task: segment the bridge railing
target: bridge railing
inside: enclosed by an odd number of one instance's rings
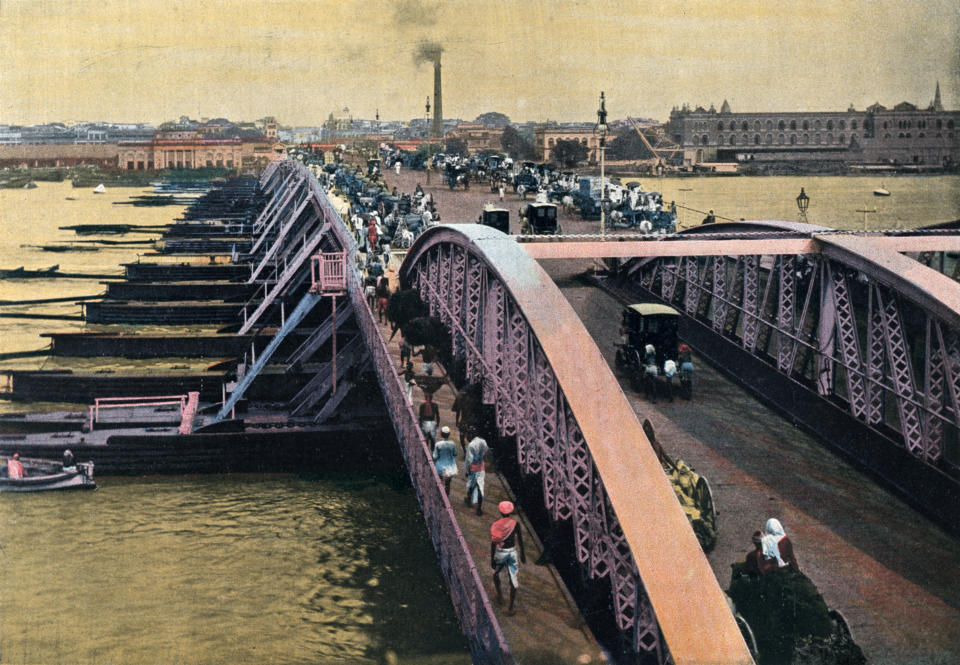
[[[795,255],[788,241],[765,249],[756,244],[763,232],[752,233],[728,254],[650,255],[628,261],[611,287],[634,299],[656,297],[686,315],[686,341],[721,367],[735,367],[736,380],[774,403],[819,436],[852,457],[924,511],[955,526],[960,506],[960,448],[955,444],[960,436],[960,288],[953,280],[905,256],[889,238],[836,234],[817,229],[805,232],[815,243]],[[752,222],[754,228],[777,228],[773,223]],[[713,233],[701,233],[691,238],[709,242]],[[934,242],[946,246],[948,242],[940,235]],[[910,238],[914,246],[929,239]]]
[[[407,399],[399,376],[372,313],[364,300],[357,274],[349,270],[349,292],[360,330],[372,355],[379,383],[414,487],[462,629],[468,641],[474,662],[509,665],[514,662],[447,496],[436,470],[412,406]]]
[[[515,661],[497,621],[484,587],[439,477],[412,406],[407,400],[403,384],[373,315],[364,297],[361,276],[355,267],[356,243],[346,223],[334,209],[313,178],[307,178],[326,220],[338,222],[330,224],[330,231],[337,236],[338,243],[347,252],[341,260],[345,268],[346,285],[358,326],[372,358],[372,362],[422,512],[463,633],[467,639],[474,662],[495,665],[513,665]]]

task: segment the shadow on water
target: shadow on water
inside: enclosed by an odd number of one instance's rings
[[[71,662],[290,663],[312,662],[373,665],[384,663],[467,663],[471,662],[407,475],[400,465],[393,471],[360,472],[329,469],[303,474],[259,474],[102,478],[97,492],[4,496],[0,525],[4,574],[21,581],[0,596],[0,652],[5,663]]]
[[[349,566],[352,583],[362,590],[362,599],[369,615],[369,629],[374,638],[365,655],[376,663],[419,664],[470,663],[468,647],[459,625],[412,487],[405,469],[399,468],[392,472],[381,470],[372,475],[356,473],[314,473],[304,477],[332,482],[346,493],[360,497],[366,509],[352,514],[350,519],[355,529],[336,537],[342,557],[318,548],[318,563],[336,579],[342,574],[344,566]],[[330,597],[327,589],[319,587],[309,601],[311,607],[322,612],[326,602],[342,604],[346,599],[335,592]]]

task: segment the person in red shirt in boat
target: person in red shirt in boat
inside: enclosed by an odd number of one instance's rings
[[[521,532],[516,521],[510,517],[514,510],[514,505],[509,501],[501,501],[498,507],[501,517],[491,525],[490,531],[491,537],[491,567],[493,571],[493,581],[497,594],[497,600],[502,603],[503,598],[501,588],[499,575],[505,567],[508,572],[510,583],[510,598],[507,614],[512,616],[515,612],[515,602],[518,585],[518,572],[519,562],[526,563],[525,555]]]
[[[24,477],[24,469],[22,464],[19,460],[19,453],[14,453],[13,457],[8,462],[7,466],[8,474],[8,478],[15,479],[19,479]]]

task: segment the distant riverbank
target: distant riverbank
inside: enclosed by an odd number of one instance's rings
[[[71,181],[75,187],[95,187],[100,184],[110,187],[146,187],[155,182],[190,182],[207,181],[217,178],[226,177],[233,173],[233,169],[215,168],[187,169],[175,169],[155,171],[104,169],[94,166],[75,166],[71,167],[20,167],[0,169],[0,189],[16,189],[29,188],[32,182],[58,182]]]

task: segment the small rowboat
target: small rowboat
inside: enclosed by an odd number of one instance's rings
[[[15,479],[7,477],[7,471],[5,466],[0,477],[0,492],[29,492],[74,489],[96,489],[96,484],[93,478],[93,462],[78,463],[73,466],[65,467],[59,462],[35,459],[31,460],[21,459],[25,473],[24,477]]]
[[[876,196],[889,196],[891,195],[890,191],[886,189],[882,184],[881,187],[874,189],[872,193]]]

